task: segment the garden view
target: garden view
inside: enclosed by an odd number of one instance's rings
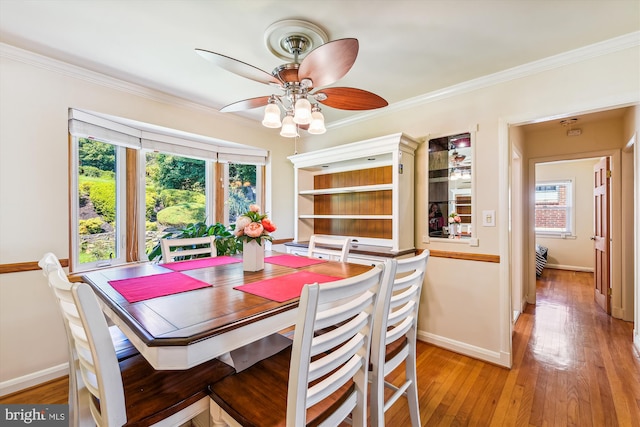
[[[228,225],[211,224],[206,215],[205,161],[149,151],[146,155],[145,178],[145,197],[146,251],[151,260],[160,255],[157,246],[161,238],[167,236],[214,234],[233,238]],[[110,259],[116,252],[115,234],[117,217],[116,194],[116,149],[115,145],[83,138],[79,142],[79,192],[78,196],[80,248],[79,262],[84,263]],[[229,164],[229,190],[228,198],[229,220],[232,225],[238,213],[246,212],[250,204],[255,202],[256,165]],[[233,247],[228,252],[234,253],[235,243],[225,242]]]

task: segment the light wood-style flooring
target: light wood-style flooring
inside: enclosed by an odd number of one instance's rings
[[[603,426],[640,427],[640,357],[634,350],[632,343],[633,324],[612,318],[596,306],[593,300],[593,275],[589,273],[546,269],[538,283],[537,304],[528,306],[515,325],[513,340],[513,366],[510,370],[464,356],[424,343],[418,343],[418,381],[422,425],[427,426]],[[63,378],[31,390],[0,398],[0,403],[66,403],[67,379]],[[406,403],[402,398],[386,415],[387,426],[410,426]]]

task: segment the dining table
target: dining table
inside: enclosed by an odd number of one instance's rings
[[[188,369],[215,357],[234,365],[231,355],[233,351],[289,328],[295,324],[300,293],[305,283],[323,283],[355,276],[377,267],[367,265],[318,259],[266,251],[263,270],[256,271],[244,271],[241,255],[210,257],[162,264],[150,262],[137,263],[101,269],[83,273],[81,278],[93,288],[104,312],[110,321],[118,326],[155,369],[162,370]]]

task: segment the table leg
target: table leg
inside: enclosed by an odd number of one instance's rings
[[[210,423],[211,427],[229,427],[222,419],[222,411],[220,407],[210,398]]]
[[[221,354],[222,355],[218,356],[218,360],[219,360],[230,366],[235,368],[234,362],[232,357],[231,356],[230,352],[225,352],[227,353]]]

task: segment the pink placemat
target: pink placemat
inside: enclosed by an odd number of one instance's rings
[[[242,260],[228,256],[219,256],[215,257],[210,257],[191,260],[173,262],[160,265],[164,267],[176,271],[183,271],[196,269],[210,267],[242,262]]]
[[[287,267],[298,268],[327,262],[327,260],[319,259],[308,258],[299,256],[291,255],[278,255],[274,256],[266,257],[264,261],[268,263],[279,265]]]
[[[109,284],[125,298],[128,302],[132,303],[154,298],[183,292],[208,287],[212,285],[178,272],[154,275],[118,280],[109,281]]]
[[[341,278],[332,276],[304,271],[301,271],[287,275],[259,281],[235,287],[233,288],[239,290],[279,302],[283,302],[300,296],[302,289],[305,284],[317,283],[324,283],[339,280]]]

